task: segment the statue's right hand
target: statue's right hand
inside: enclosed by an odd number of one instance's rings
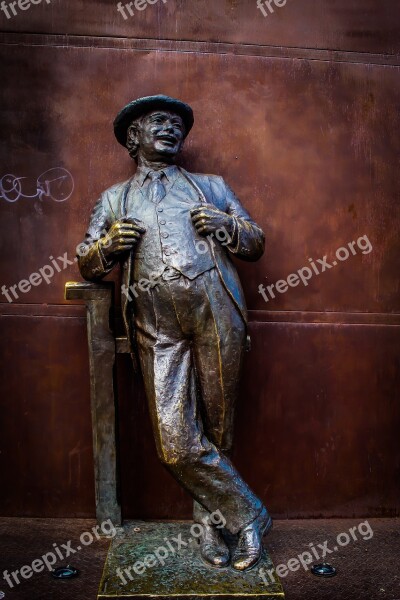
[[[146,230],[138,220],[133,220],[123,219],[114,223],[105,237],[100,239],[99,242],[102,252],[107,259],[113,255],[120,255],[133,249],[140,239]]]

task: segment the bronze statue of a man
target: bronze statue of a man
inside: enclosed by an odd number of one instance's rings
[[[243,480],[227,456],[231,448],[234,407],[246,339],[247,313],[241,285],[230,255],[249,261],[256,261],[264,252],[264,235],[220,176],[191,174],[174,164],[194,121],[192,109],[186,103],[161,95],[135,100],[121,110],[114,122],[115,136],[137,163],[137,172],[127,181],[113,186],[102,194],[93,211],[85,241],[89,248],[88,254],[79,258],[80,271],[85,279],[98,282],[120,262],[123,272],[123,314],[133,354],[138,354],[150,410],[158,454],[162,462],[194,499],[194,521],[205,524],[201,541],[201,555],[211,565],[221,567],[231,564],[237,570],[249,569],[257,563],[262,554],[262,536],[271,528],[272,520],[263,504]],[[238,543],[232,557],[221,533],[207,517],[219,510],[225,519],[227,531],[238,535]]]

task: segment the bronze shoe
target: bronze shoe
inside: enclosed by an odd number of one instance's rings
[[[264,507],[259,516],[251,523],[241,530],[236,550],[233,555],[232,562],[233,568],[239,571],[245,571],[255,566],[259,561],[262,555],[263,546],[262,545],[262,538],[269,532],[272,527],[272,519],[265,507]]]
[[[221,568],[225,567],[229,564],[230,556],[229,550],[224,540],[220,531],[213,526],[209,525],[203,525],[203,533],[200,539],[200,550],[201,556],[206,563],[215,567]]]

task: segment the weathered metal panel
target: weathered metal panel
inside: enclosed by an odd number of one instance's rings
[[[51,280],[24,293],[17,291],[19,303],[63,303],[63,282],[80,278],[74,259],[75,245],[81,240],[92,206],[102,190],[132,174],[132,163],[113,137],[111,122],[119,107],[132,97],[161,91],[187,99],[195,109],[196,123],[183,156],[183,165],[195,171],[221,173],[268,235],[266,257],[243,270],[244,287],[250,309],[377,312],[392,312],[400,309],[396,275],[400,268],[399,202],[400,185],[396,170],[400,148],[398,107],[400,102],[399,69],[365,65],[272,59],[253,57],[91,49],[3,46],[5,90],[1,98],[3,142],[0,149],[2,170],[21,178],[22,193],[33,195],[37,177],[50,168],[61,167],[72,175],[75,189],[66,201],[56,202],[50,197],[31,199],[22,197],[16,202],[0,201],[0,212],[3,224],[1,279],[9,288],[49,264],[55,272]],[[266,301],[257,291],[260,284],[274,283],[318,260],[327,255],[331,264],[336,250],[366,235],[374,251],[357,250],[337,266]],[[65,252],[72,264],[63,269]],[[50,256],[55,257],[60,273],[52,265]]]
[[[267,252],[264,260],[243,269],[244,290],[251,310],[253,349],[246,362],[242,398],[238,408],[236,462],[276,515],[297,516],[393,515],[399,513],[398,393],[399,233],[399,67],[379,66],[377,57],[330,55],[330,61],[319,51],[325,47],[354,52],[399,52],[399,2],[321,1],[290,2],[265,19],[252,2],[165,3],[147,7],[139,20],[123,21],[113,2],[60,2],[53,0],[2,22],[2,28],[15,31],[135,36],[184,40],[300,46],[301,59],[258,56],[259,48],[203,46],[197,53],[194,45],[162,47],[162,51],[123,49],[124,40],[82,38],[71,41],[37,36],[12,36],[0,49],[2,64],[0,174],[22,177],[20,198],[7,194],[7,180],[3,180],[0,282],[9,288],[49,265],[48,280],[8,299],[2,295],[4,318],[2,343],[6,367],[1,396],[3,402],[0,465],[5,492],[0,499],[1,514],[24,514],[34,516],[89,516],[95,513],[86,330],[82,314],[62,306],[65,281],[79,279],[73,250],[82,237],[93,203],[102,190],[132,174],[132,164],[112,136],[112,118],[123,104],[134,97],[163,91],[188,101],[195,108],[196,122],[182,161],[189,170],[222,174],[267,233]],[[119,357],[122,502],[125,516],[153,518],[190,516],[190,500],[158,463],[140,383],[132,383],[127,357]],[[366,235],[374,250],[364,254],[358,246],[355,254],[319,275],[264,301],[257,286],[273,284],[326,255],[332,263],[337,249]],[[54,178],[48,195],[42,193],[45,182]]]
[[[9,315],[0,317],[2,333],[0,343],[1,361],[0,476],[1,482],[0,513],[5,516],[58,517],[93,517],[95,512],[94,479],[90,409],[86,331],[85,318]]]
[[[264,10],[258,9],[256,0],[197,0],[192,2],[185,0],[152,0],[152,4],[141,1],[142,11],[132,7],[133,17],[127,9],[118,11],[118,2],[114,0],[44,0],[24,11],[16,9],[16,15],[11,10],[8,19],[4,11],[0,15],[2,29],[6,31],[77,34],[82,35],[182,40],[194,40],[240,44],[262,45],[343,50],[356,52],[395,53],[400,51],[400,7],[397,0],[297,0],[269,0],[262,0]],[[129,2],[124,0],[119,4],[124,8]]]

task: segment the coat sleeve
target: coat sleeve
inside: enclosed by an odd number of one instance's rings
[[[99,281],[112,270],[117,261],[107,261],[102,252],[99,243],[100,238],[105,236],[112,223],[107,193],[105,191],[96,204],[92,212],[88,229],[83,242],[79,245],[78,260],[78,264],[82,277],[89,281]]]
[[[229,186],[221,179],[220,191],[224,196],[224,209],[226,213],[233,217],[234,226],[231,234],[232,240],[226,247],[232,254],[243,260],[250,261],[256,261],[263,255],[265,247],[265,236],[263,230],[251,218]]]

